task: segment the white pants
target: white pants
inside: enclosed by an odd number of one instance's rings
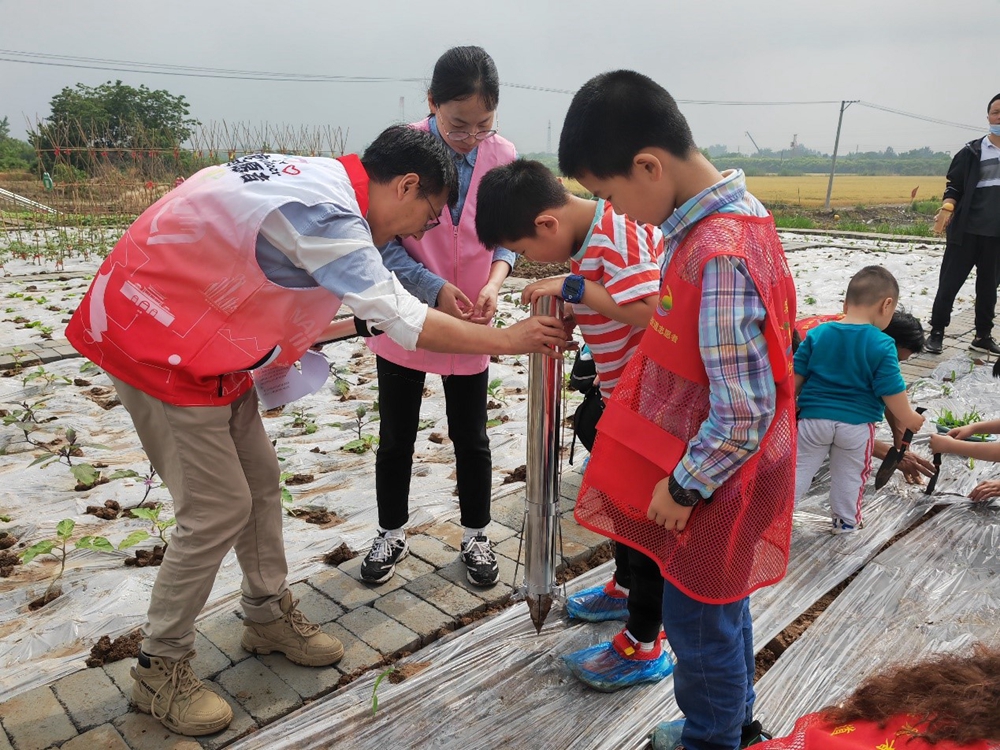
[[[801,419],[798,423],[798,432],[795,499],[796,504],[806,492],[825,459],[829,456],[831,479],[830,497],[832,516],[856,527],[860,525],[862,518],[862,501],[865,485],[871,473],[871,459],[874,443],[875,423],[851,424],[823,419]]]

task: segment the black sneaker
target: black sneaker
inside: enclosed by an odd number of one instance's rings
[[[932,329],[925,343],[924,351],[933,354],[940,354],[943,350],[944,329]]]
[[[385,532],[379,532],[373,541],[371,548],[364,558],[360,570],[362,580],[369,583],[382,583],[387,581],[393,576],[396,564],[408,555],[408,545],[405,538],[387,537]]]
[[[492,586],[497,583],[499,576],[499,570],[497,560],[489,540],[485,535],[480,534],[463,542],[461,548],[461,556],[467,568],[467,576],[470,583],[479,586]]]
[[[773,735],[763,729],[759,721],[755,720],[748,725],[742,727],[740,746],[741,750],[762,742],[773,739]]]
[[[970,345],[969,349],[992,354],[1000,354],[1000,346],[991,336],[987,335],[988,336],[979,336],[975,337]]]

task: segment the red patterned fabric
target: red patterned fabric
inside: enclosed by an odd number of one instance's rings
[[[959,750],[995,750],[1000,744],[984,740],[961,746],[949,741],[942,741],[933,745],[914,735],[923,728],[919,718],[905,715],[894,717],[883,728],[873,721],[857,721],[842,725],[832,725],[825,721],[821,714],[815,713],[800,717],[791,733],[787,736],[766,741],[755,746],[761,750]]]
[[[795,289],[772,219],[718,214],[698,222],[672,257],[661,288],[659,307],[604,412],[576,506],[575,519],[588,528],[632,546],[658,561],[663,576],[695,600],[713,604],[737,601],[758,588],[782,579],[788,560],[794,492],[795,443],[794,394],[791,353],[791,326],[795,313]],[[697,504],[684,532],[667,531],[645,518],[655,485],[670,474],[709,415],[709,385],[698,347],[698,318],[703,264],[720,254],[743,260],[761,296],[766,312],[764,333],[777,389],[776,412],[759,448],[713,495],[711,502]]]

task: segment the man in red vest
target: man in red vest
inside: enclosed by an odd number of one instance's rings
[[[592,78],[574,96],[563,127],[559,150],[560,170],[638,221],[660,225],[665,238],[664,273],[657,306],[645,334],[606,406],[574,513],[580,524],[627,544],[658,561],[664,578],[663,617],[664,632],[675,654],[674,693],[686,719],[680,741],[687,750],[735,750],[766,737],[754,716],[754,663],[749,593],[783,578],[787,566],[794,499],[795,427],[790,328],[795,316],[795,290],[771,216],[747,190],[742,171],[719,172],[696,148],[690,129],[669,93],[649,78],[632,71],[615,71]]]
[[[103,264],[65,332],[72,345],[109,374],[152,464],[171,492],[177,522],[154,585],[138,665],[132,670],[134,703],[177,733],[195,736],[217,732],[229,725],[233,713],[225,700],[202,684],[191,669],[196,617],[207,600],[222,559],[233,547],[243,572],[243,649],[262,654],[278,651],[297,664],[326,667],[342,658],[343,645],[304,617],[287,587],[278,463],[259,413],[252,372],[267,365],[291,367],[327,331],[343,299],[370,330],[381,332],[404,347],[463,353],[552,353],[565,342],[561,323],[551,318],[530,319],[504,330],[472,324],[431,309],[408,294],[382,263],[376,247],[398,235],[418,237],[438,223],[441,210],[457,193],[457,172],[444,146],[430,134],[399,126],[384,131],[360,157],[312,158],[253,153],[196,173],[146,210],[130,227]]]

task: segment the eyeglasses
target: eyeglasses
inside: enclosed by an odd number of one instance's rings
[[[433,205],[425,193],[423,196],[434,215],[434,217],[427,221],[420,232],[426,232],[440,225],[441,221],[440,216],[440,211],[436,211]]]
[[[496,135],[498,131],[494,128],[489,130],[483,130],[472,133],[464,131],[447,131],[446,136],[451,140],[462,142],[466,141],[471,137],[480,142],[488,139]]]

